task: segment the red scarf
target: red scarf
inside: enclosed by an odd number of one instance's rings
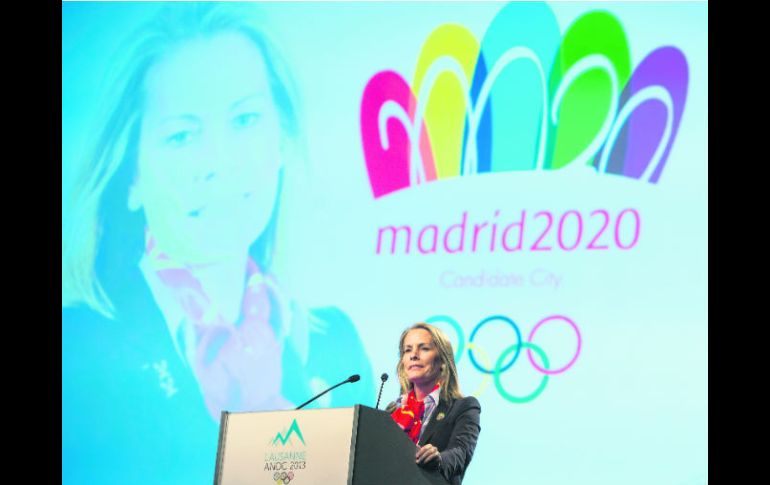
[[[414,390],[411,390],[407,396],[406,403],[402,403],[402,406],[391,413],[393,419],[407,434],[410,439],[416,444],[418,444],[425,406],[424,401],[417,401]],[[432,392],[439,388],[438,384],[430,391]]]
[[[266,280],[253,260],[249,257],[246,269],[246,285],[242,302],[240,319],[236,322],[228,321],[214,306],[200,283],[187,266],[174,261],[166,254],[156,248],[154,239],[148,232],[146,252],[160,280],[172,293],[185,314],[185,324],[192,325],[195,336],[195,360],[191,363],[209,413],[215,420],[219,420],[221,411],[259,410],[274,406],[270,401],[280,395],[282,372],[282,349],[269,322],[272,309]]]

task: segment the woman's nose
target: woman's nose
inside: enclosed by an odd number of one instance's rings
[[[227,135],[217,128],[213,127],[205,132],[202,136],[202,144],[201,149],[198,155],[198,162],[195,168],[194,178],[196,182],[213,182],[219,177],[224,175],[224,172],[230,172],[233,164],[233,154],[229,148]]]
[[[220,153],[217,153],[218,149],[208,147],[200,153],[196,164],[191,167],[191,174],[195,183],[206,183],[214,181],[217,177],[218,172],[221,168],[222,161],[222,157]]]

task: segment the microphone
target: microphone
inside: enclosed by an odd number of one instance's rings
[[[360,375],[356,374],[351,376],[345,380],[331,387],[302,404],[294,410],[298,410],[302,408],[308,404],[319,398],[328,392],[340,386],[349,382],[356,382],[360,379]]]
[[[389,415],[390,414],[397,409],[397,405],[396,401],[392,401],[394,402],[389,403],[385,409],[385,413],[386,411]]]
[[[385,383],[389,377],[387,373],[383,373],[381,376],[381,384],[379,392],[375,409],[378,409],[382,391]]]

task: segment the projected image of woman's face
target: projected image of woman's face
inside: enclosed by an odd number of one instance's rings
[[[138,159],[138,171],[129,199],[129,207],[143,209],[150,230],[161,248],[179,260],[190,263],[212,262],[233,255],[243,255],[268,224],[276,199],[279,170],[281,165],[280,148],[281,129],[279,117],[270,89],[265,61],[258,47],[240,33],[224,33],[208,38],[198,38],[185,42],[173,49],[149,70],[145,80],[145,102]]]

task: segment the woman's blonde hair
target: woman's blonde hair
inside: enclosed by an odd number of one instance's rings
[[[444,333],[438,328],[434,326],[423,322],[419,322],[414,324],[402,332],[399,342],[399,360],[397,366],[397,373],[401,388],[401,393],[407,393],[412,390],[413,385],[408,379],[403,363],[404,347],[404,342],[406,337],[409,332],[417,329],[421,329],[427,331],[431,335],[432,341],[437,350],[440,363],[439,381],[440,385],[440,399],[448,402],[449,400],[459,399],[463,397],[460,390],[457,370],[454,359],[454,352],[450,341]]]

